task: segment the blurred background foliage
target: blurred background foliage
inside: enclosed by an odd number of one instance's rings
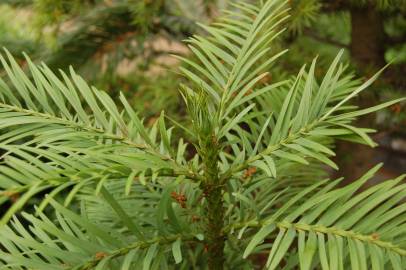
[[[203,32],[195,22],[209,22],[215,20],[224,8],[232,8],[232,1],[224,0],[5,0],[0,1],[0,45],[7,48],[24,65],[23,51],[37,61],[43,61],[54,70],[61,69],[66,70],[71,65],[84,77],[98,88],[108,90],[114,98],[121,91],[132,101],[134,106],[146,119],[147,123],[153,123],[163,108],[178,121],[182,121],[184,110],[177,86],[184,81],[177,71],[178,62],[171,54],[189,55],[189,50],[181,41],[193,34]],[[355,76],[368,77],[388,63],[392,63],[371,90],[359,98],[356,105],[361,107],[402,96],[406,94],[406,0],[289,0],[291,16],[285,34],[274,43],[274,51],[289,49],[287,54],[262,82],[264,84],[283,79],[296,73],[304,62],[310,63],[315,55],[319,55],[319,69],[315,72],[321,74],[341,47],[345,49],[345,58]],[[381,146],[376,149],[348,144],[338,144],[338,162],[342,169],[339,174],[354,180],[373,163],[384,161],[387,165],[381,173],[391,175],[406,171],[406,119],[405,104],[398,104],[363,121],[360,125],[371,126],[379,130],[375,138]],[[356,165],[352,160],[360,160]],[[261,0],[246,0],[256,2]]]

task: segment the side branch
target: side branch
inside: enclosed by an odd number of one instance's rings
[[[82,270],[87,270],[94,269],[103,258],[104,260],[107,256],[110,259],[118,258],[124,256],[134,249],[144,249],[149,247],[154,244],[164,245],[173,243],[178,239],[182,239],[183,242],[188,242],[195,241],[193,242],[199,241],[195,237],[195,235],[175,235],[167,237],[159,237],[146,241],[138,241],[126,247],[117,250],[105,256],[96,257],[84,263],[80,266],[76,266],[75,269]]]
[[[244,228],[257,228],[272,224],[275,224],[276,227],[280,229],[293,229],[297,231],[301,231],[318,233],[325,234],[330,234],[343,237],[370,243],[377,246],[391,251],[397,253],[402,256],[406,256],[406,250],[388,241],[383,241],[378,238],[375,234],[367,235],[362,234],[349,230],[344,230],[334,227],[326,227],[322,225],[312,225],[301,223],[290,223],[285,221],[279,222],[259,222],[255,220],[250,221],[236,224],[225,228],[224,233],[231,233],[232,231]]]
[[[162,160],[171,162],[174,166],[180,168],[175,175],[184,175],[191,179],[196,180],[201,180],[201,177],[196,173],[178,163],[171,157],[162,154],[157,150],[146,144],[136,143],[127,137],[120,135],[106,132],[105,130],[97,128],[92,126],[84,125],[80,123],[66,119],[47,114],[34,111],[2,103],[0,103],[0,107],[3,108],[9,109],[15,112],[30,116],[35,116],[41,118],[45,120],[49,120],[57,124],[59,124],[74,128],[92,132],[103,137],[121,142],[135,148],[153,155],[156,156]]]

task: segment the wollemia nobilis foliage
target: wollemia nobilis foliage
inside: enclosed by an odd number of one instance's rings
[[[221,18],[210,26],[201,25],[207,32],[207,36],[195,36],[187,40],[194,59],[183,59],[182,73],[189,79],[189,84],[180,86],[191,124],[187,128],[176,122],[170,128],[164,112],[152,127],[144,126],[142,116],[134,111],[122,94],[118,105],[105,93],[90,86],[71,69],[69,74],[52,72],[44,65],[34,65],[27,56],[27,72],[23,71],[7,50],[0,59],[7,75],[0,83],[0,137],[1,159],[0,171],[1,205],[7,210],[2,213],[0,233],[0,269],[13,269],[238,269],[404,269],[406,262],[406,186],[401,177],[383,182],[366,189],[361,188],[380,167],[374,167],[361,178],[346,186],[340,185],[341,179],[328,181],[323,169],[326,165],[334,168],[332,145],[337,138],[375,146],[368,134],[374,130],[356,127],[352,124],[356,118],[399,102],[395,100],[369,108],[360,109],[347,103],[374,82],[378,74],[365,81],[348,76],[338,54],[323,77],[315,77],[316,59],[288,81],[263,83],[275,62],[284,52],[273,51],[272,42],[280,34],[288,14],[285,1],[269,0],[258,4],[238,3]],[[175,127],[185,134],[184,138],[172,135]],[[35,197],[35,212],[30,208]]]

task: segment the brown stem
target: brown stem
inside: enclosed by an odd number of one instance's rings
[[[351,36],[350,51],[352,60],[355,64],[359,74],[368,77],[379,69],[383,67],[385,63],[383,42],[385,37],[384,28],[384,22],[381,14],[372,5],[367,5],[360,7],[351,7],[350,11],[351,17]],[[340,170],[334,177],[344,177],[348,183],[353,180],[358,178],[363,175],[366,170],[371,167],[370,161],[370,157],[376,155],[373,149],[367,146],[358,144],[352,144],[345,142],[339,142],[337,146],[337,157],[341,157],[337,162]],[[376,92],[370,91],[364,91],[358,100],[357,105],[363,108],[372,106],[377,103]],[[374,126],[375,119],[373,114],[361,118],[356,124],[360,126]]]
[[[363,69],[370,68],[375,69],[380,68],[385,65],[384,54],[385,35],[382,15],[372,6],[369,5],[361,8],[352,7],[350,11],[351,17],[351,44],[350,46],[351,56],[359,68]]]

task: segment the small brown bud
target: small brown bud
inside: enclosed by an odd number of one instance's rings
[[[182,208],[186,208],[186,203],[187,199],[185,195],[181,194],[176,193],[178,192],[173,191],[172,193],[171,191],[171,196]]]
[[[244,175],[243,178],[245,178],[245,179],[250,177],[256,173],[257,169],[256,167],[250,167],[244,171]]]
[[[378,240],[379,238],[379,234],[377,233],[373,233],[372,232],[371,237],[373,240]]]
[[[396,114],[398,114],[402,111],[401,106],[402,105],[396,104],[394,105],[393,105],[390,107],[391,111],[392,111]]]
[[[106,257],[107,255],[108,257],[108,254],[104,252],[97,252],[95,255],[95,259],[98,260],[100,260]]]

